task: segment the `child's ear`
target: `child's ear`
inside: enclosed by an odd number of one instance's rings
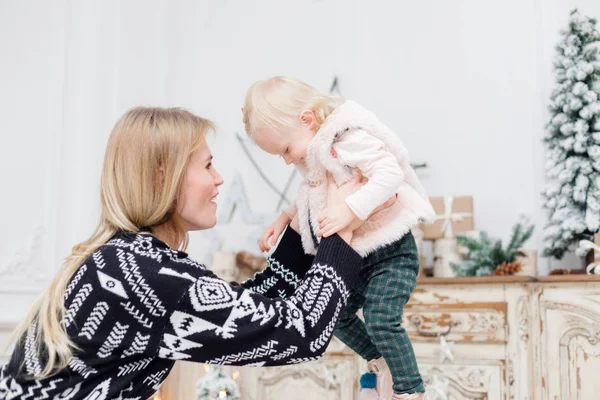
[[[314,128],[314,127],[316,123],[316,119],[314,114],[312,110],[303,110],[300,115],[299,118],[302,124],[306,126],[311,129]]]

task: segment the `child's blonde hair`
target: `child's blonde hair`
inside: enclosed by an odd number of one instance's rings
[[[277,76],[268,79],[256,82],[248,89],[243,110],[243,121],[248,136],[253,137],[257,129],[265,127],[271,128],[290,127],[297,126],[300,114],[305,110],[311,110],[315,116],[315,130],[318,130],[328,116],[340,105],[345,101],[342,97],[322,92],[311,86],[294,78],[281,76]]]
[[[187,244],[187,232],[177,218],[178,196],[191,153],[204,142],[206,134],[214,129],[213,123],[182,109],[137,107],[126,113],[116,124],[109,138],[105,154],[100,186],[101,216],[95,231],[89,238],[75,246],[50,285],[41,295],[22,322],[14,331],[12,341],[21,340],[25,334],[32,342],[32,351],[46,355],[45,367],[34,374],[35,379],[48,377],[67,366],[77,348],[67,334],[64,319],[66,315],[64,294],[68,283],[81,264],[95,251],[119,231],[138,232],[145,228],[161,225],[185,248]]]

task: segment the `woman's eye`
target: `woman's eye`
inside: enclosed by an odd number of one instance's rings
[[[206,168],[209,169],[212,167],[212,163],[209,163]]]

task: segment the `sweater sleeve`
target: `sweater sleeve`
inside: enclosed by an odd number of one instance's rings
[[[405,177],[395,157],[385,149],[384,143],[375,137],[360,129],[354,129],[345,133],[334,143],[333,147],[336,151],[338,160],[343,164],[360,170],[368,179],[367,183],[353,194],[346,198],[346,203],[357,217],[364,220],[379,206],[395,194]]]
[[[257,274],[252,278],[241,283],[242,287],[270,298],[280,297],[284,298],[288,297],[297,289],[305,275],[311,266],[314,258],[312,255],[305,254],[302,245],[300,235],[288,226],[272,255],[267,258],[267,265],[265,269]]]
[[[159,348],[159,357],[167,359],[192,361],[226,365],[274,366],[308,361],[321,357],[331,339],[341,311],[347,302],[350,290],[356,281],[362,260],[337,234],[323,240],[313,262],[304,279],[289,299],[273,299],[246,289],[239,285],[231,285],[206,271],[185,290],[177,306],[169,315]]]

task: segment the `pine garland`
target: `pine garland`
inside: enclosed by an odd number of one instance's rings
[[[494,240],[490,238],[486,232],[481,232],[481,236],[479,240],[463,235],[456,235],[457,244],[464,247],[468,250],[465,260],[457,264],[450,264],[457,276],[483,276],[492,274],[500,265],[514,263],[518,257],[524,257],[525,255],[520,249],[527,240],[532,236],[534,227],[527,222],[519,222],[513,226],[511,238],[506,249],[503,248],[501,240]]]

